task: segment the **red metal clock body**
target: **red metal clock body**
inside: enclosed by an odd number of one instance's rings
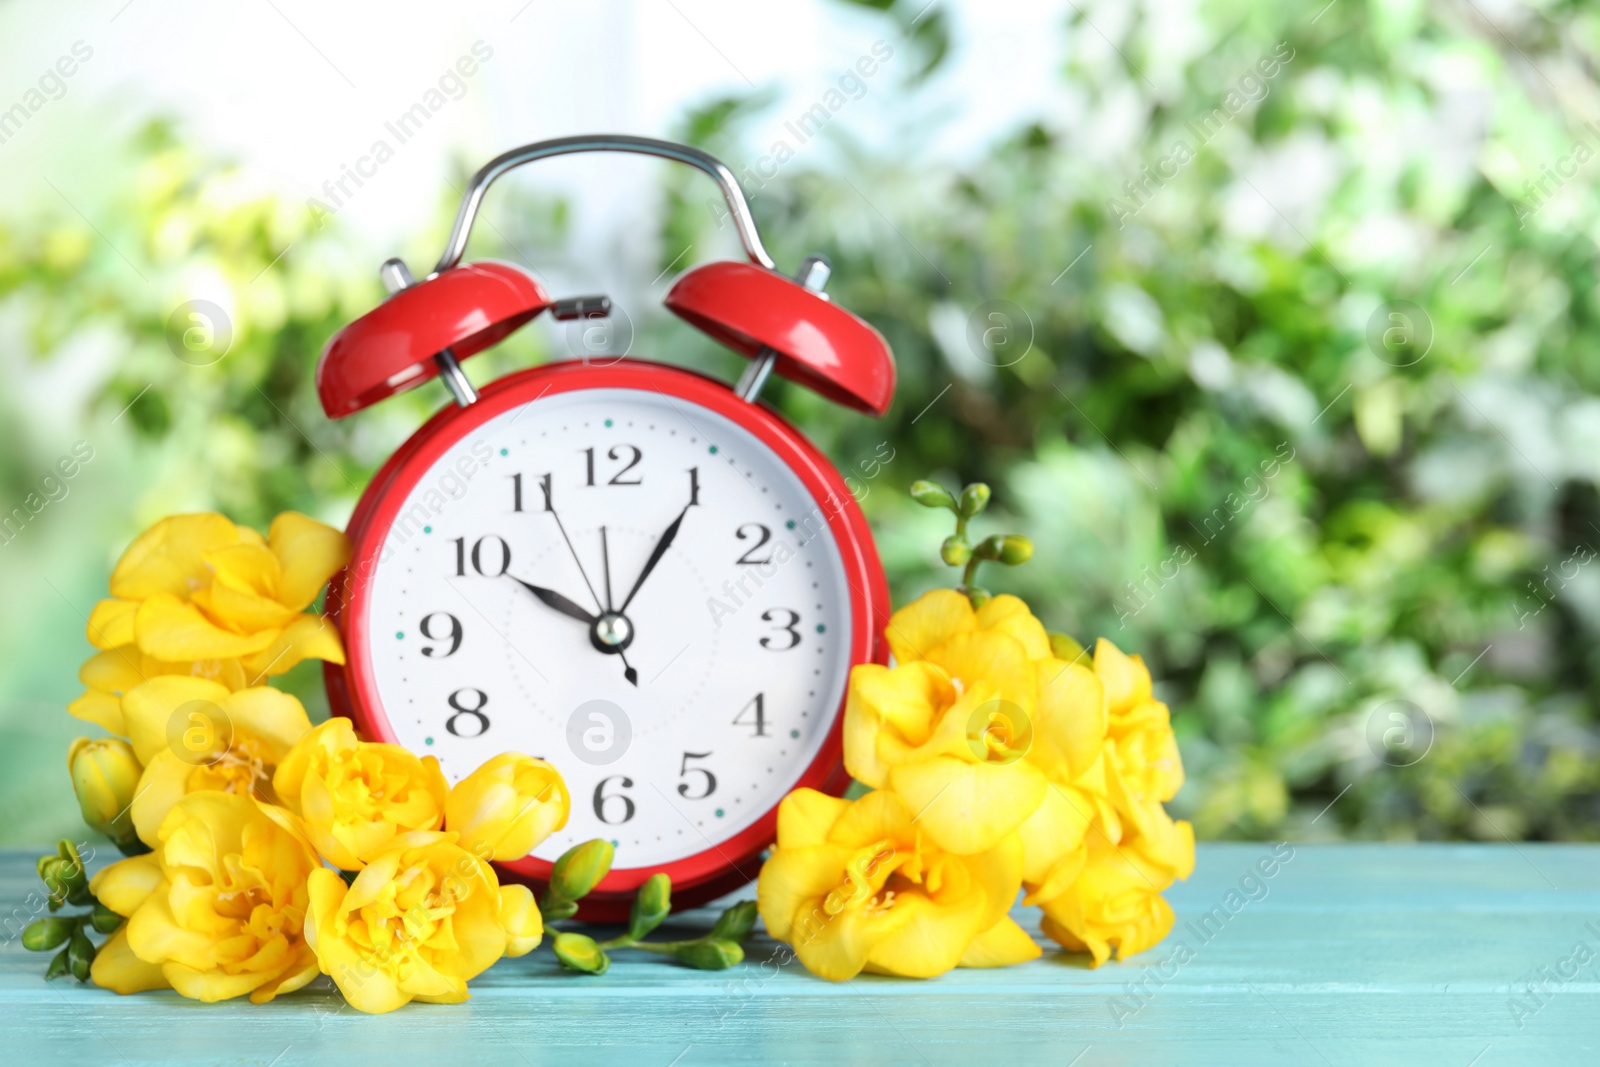
[[[661,818],[620,849],[613,870],[585,903],[584,918],[622,919],[633,890],[657,870],[671,875],[677,905],[701,903],[752,879],[775,832],[777,799],[791,787],[843,791],[841,670],[886,659],[887,586],[867,524],[841,474],[793,427],[755,398],[772,371],[858,409],[881,415],[893,394],[893,360],[877,331],[821,296],[826,264],[808,259],[796,281],[774,272],[727,168],[694,149],[636,138],[600,137],[548,142],[511,152],[483,168],[470,186],[444,258],[428,279],[415,283],[397,260],[385,265],[385,279],[398,295],[330,340],[317,372],[327,414],[340,417],[439,375],[458,401],[432,418],[388,460],[365,491],[349,525],[354,557],[328,601],[346,644],[347,665],[326,670],[331,705],[369,737],[436,754],[453,778],[492,753],[501,732],[523,739],[517,748],[594,776],[603,773],[572,765],[573,727],[531,726],[535,709],[571,697],[575,677],[618,692],[619,666],[640,698],[635,715],[676,714],[643,744],[657,772],[618,771],[572,797],[608,826],[656,799],[680,819],[677,844],[659,844],[675,824]],[[457,265],[487,184],[510,167],[549,155],[592,150],[639,151],[697,165],[719,180],[752,263],[711,263],[684,273],[666,301],[684,319],[754,360],[736,388],[682,369],[631,359],[561,362],[513,374],[475,391],[457,361],[492,344],[547,308],[579,315],[604,313],[604,301],[553,302],[527,273],[506,264]],[[732,674],[794,672],[793,650],[815,654],[811,700],[789,699],[781,735],[759,692],[734,722],[754,727],[757,751],[782,754],[727,765],[711,762],[723,740],[684,745],[678,778],[667,778],[655,749],[727,721]],[[798,590],[816,565],[815,604],[753,605],[724,630],[713,566],[702,556],[735,551],[778,583],[770,542],[795,560],[779,578]],[[681,628],[685,671],[700,671],[656,708],[626,654],[640,633],[658,638],[650,671],[664,676],[659,634]],[[646,474],[688,498],[629,593],[613,587],[613,558],[636,570],[659,499],[637,489]],[[440,684],[441,663],[467,649],[504,644],[493,686],[461,674]],[[458,512],[422,507],[457,470],[480,487],[470,530]],[[697,511],[714,486],[770,511],[762,522],[716,522]],[[614,504],[595,521],[561,523],[556,504],[608,494]],[[510,876],[537,883],[549,876],[550,860],[536,856],[500,865]],[[542,547],[510,532],[539,521],[538,486],[551,519]],[[731,549],[687,548],[682,538],[721,538]],[[658,559],[664,577],[635,602]],[[604,589],[594,576],[596,546],[604,565]],[[567,600],[532,582],[564,585]],[[567,568],[557,529],[576,566]]]

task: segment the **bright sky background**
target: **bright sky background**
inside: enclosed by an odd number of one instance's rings
[[[783,121],[810,106],[879,38],[893,39],[890,21],[841,3],[716,0],[505,0],[477,3],[316,3],[309,0],[239,0],[230,4],[111,0],[81,6],[34,1],[0,5],[0,110],[15,102],[45,69],[80,40],[95,50],[59,100],[52,101],[0,150],[0,184],[15,201],[54,196],[45,179],[68,191],[79,177],[53,169],[77,155],[64,141],[105,142],[108,115],[136,121],[156,110],[178,115],[193,140],[246,163],[260,180],[297,199],[321,195],[321,186],[366,153],[390,122],[424,94],[477,41],[493,53],[452,101],[360,190],[336,221],[376,249],[392,249],[436,201],[452,157],[477,164],[514,145],[567,134],[605,131],[667,136],[688,106],[753,86],[779,95],[756,128],[780,132]],[[954,56],[933,95],[944,117],[933,154],[964,155],[1051,105],[1067,6],[1038,0],[971,0],[951,6],[956,29]],[[578,236],[592,247],[613,247],[659,176],[645,160],[590,158],[550,162],[512,179],[566,192],[576,201]],[[882,75],[839,115],[852,134],[866,138],[896,119],[901,101]]]

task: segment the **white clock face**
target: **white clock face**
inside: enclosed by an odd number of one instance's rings
[[[406,748],[435,756],[453,783],[499,752],[513,750],[548,759],[560,769],[573,795],[570,823],[533,853],[552,860],[573,845],[598,836],[615,842],[618,869],[660,865],[706,851],[750,826],[788,792],[817,755],[844,694],[851,648],[850,586],[822,506],[772,450],[734,422],[684,399],[633,389],[595,389],[549,395],[493,417],[457,441],[412,488],[389,531],[372,577],[367,620],[368,650],[383,715]]]

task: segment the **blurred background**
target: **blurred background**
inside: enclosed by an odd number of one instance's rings
[[[610,130],[687,140],[717,153],[737,171],[780,268],[818,251],[833,260],[832,294],[887,335],[900,363],[900,391],[886,420],[854,415],[780,382],[765,394],[859,482],[898,603],[952,579],[936,558],[945,522],[904,495],[915,478],[991,482],[997,500],[980,532],[1027,532],[1036,561],[986,582],[1025,595],[1050,627],[1143,654],[1173,710],[1189,778],[1174,807],[1206,838],[1589,839],[1600,837],[1600,565],[1600,308],[1597,299],[1600,13],[1573,3],[1508,0],[1063,0],[833,0],[755,5],[728,0],[232,5],[115,0],[72,6],[10,1],[0,17],[0,521],[0,844],[36,844],[79,829],[63,752],[87,726],[69,717],[88,613],[130,537],[164,513],[211,508],[259,528],[289,507],[342,526],[372,471],[447,397],[437,382],[337,424],[320,413],[311,372],[327,337],[380,300],[379,262],[403,254],[421,275],[438,255],[466,176],[507,147],[564,134]],[[526,364],[623,349],[732,379],[741,363],[660,308],[661,296],[684,267],[737,249],[710,182],[688,170],[623,156],[540,163],[496,184],[468,254],[529,265],[556,295],[608,292],[621,310],[598,340],[543,319],[466,366],[479,384]],[[325,715],[315,663],[284,682]]]

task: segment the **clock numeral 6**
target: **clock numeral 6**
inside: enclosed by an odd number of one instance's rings
[[[763,648],[773,651],[788,651],[798,646],[801,641],[801,636],[797,629],[801,617],[799,613],[791,609],[783,608],[773,608],[762,613],[761,619],[767,622],[777,624],[777,633],[787,635],[787,643],[775,643],[781,639],[775,635],[762,637],[759,643]],[[778,621],[782,615],[788,615],[787,623]]]
[[[443,658],[453,655],[459,648],[462,640],[463,630],[460,620],[452,614],[444,612],[435,612],[423,617],[419,623],[419,629],[423,636],[434,641],[448,640],[450,644],[449,649],[441,652],[437,646],[428,646],[421,649],[421,655],[432,658]],[[447,637],[433,632],[430,622],[441,617],[449,621],[449,631]]]
[[[455,710],[447,720],[445,726],[447,731],[454,736],[468,738],[478,737],[486,732],[490,724],[489,719],[482,709],[486,706],[488,698],[483,691],[472,688],[463,688],[451,694],[446,701]],[[476,720],[477,726],[474,732],[463,734],[458,727],[458,721],[464,716],[469,716]],[[471,706],[466,705],[467,700],[471,700]]]
[[[754,726],[754,736],[758,737],[767,736],[764,703],[764,693],[757,693],[751,701],[746,704],[732,722],[735,725]],[[749,716],[753,710],[753,718]]]
[[[633,818],[636,810],[634,801],[624,793],[619,792],[608,795],[604,792],[608,784],[614,781],[620,782],[619,789],[630,789],[635,784],[631,778],[621,775],[616,775],[602,779],[596,786],[593,794],[592,805],[595,816],[603,824],[616,825],[628,822]],[[617,819],[611,819],[606,816],[609,801],[620,801],[623,807],[622,816]]]
[[[490,577],[504,576],[509,567],[511,556],[509,546],[504,539],[497,535],[487,535],[478,539],[473,545],[469,554],[466,549],[464,536],[452,539],[456,549],[456,576],[463,578],[466,574],[466,564],[469,557],[474,571],[481,576]],[[485,569],[485,543],[490,544],[490,551],[486,554],[491,565],[495,564],[495,557],[498,556],[498,568],[491,571]]]
[[[684,752],[680,768],[680,777],[685,777],[692,772],[703,776],[703,790],[699,792],[691,792],[690,784],[686,782],[678,785],[677,790],[680,795],[689,800],[705,799],[715,792],[717,783],[715,775],[709,770],[703,767],[689,767],[689,760],[710,759],[712,752],[697,753]]]

